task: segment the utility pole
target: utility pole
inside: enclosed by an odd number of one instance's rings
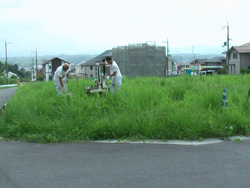
[[[5,50],[6,60],[5,65],[6,63],[6,74],[8,79],[8,58],[7,55],[8,57],[7,49],[7,45],[12,43],[7,43],[6,38],[5,40]]]
[[[163,43],[167,43],[166,48],[167,62],[167,76],[168,74],[168,69],[169,55],[169,42],[167,37],[167,41],[163,41]]]
[[[227,63],[227,74],[229,74],[229,54],[230,56],[229,51],[229,26],[227,21],[227,54],[226,52],[227,56],[227,59],[226,57]]]
[[[167,38],[167,58],[169,54],[169,42]]]
[[[167,38],[167,66],[169,63],[169,42]]]
[[[5,38],[5,48],[6,60],[5,65],[6,63],[6,73],[8,79],[8,64],[7,51],[7,43]]]
[[[34,60],[32,56],[32,64],[33,74],[32,78],[33,77],[32,79],[34,83],[34,71],[35,73],[34,66]]]
[[[192,46],[192,53],[194,57],[194,64],[195,62],[195,57],[194,50],[194,46]]]
[[[167,37],[167,65],[169,65],[169,42]],[[171,73],[173,71],[173,67],[171,66],[172,67],[171,70],[172,68]]]
[[[38,74],[37,61],[37,48],[36,50],[36,82],[37,80]]]

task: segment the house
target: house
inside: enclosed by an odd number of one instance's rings
[[[57,57],[56,57],[52,59],[47,61],[48,60],[44,60],[42,65],[43,65],[44,80],[47,81],[51,80],[52,79],[55,72],[57,68],[63,64],[63,63],[67,63],[70,64],[70,63],[64,60]]]
[[[82,64],[86,62],[87,61],[83,61],[81,62],[76,64],[72,66],[71,67],[71,71],[70,75],[72,76],[86,78],[85,73],[84,75],[84,70],[81,66]]]
[[[76,65],[76,76],[78,77],[87,78],[87,75],[85,73],[85,66],[82,65],[87,61],[83,61],[77,64]]]
[[[34,65],[30,68],[31,70],[31,81],[37,81],[38,77],[41,76],[43,77],[44,76],[43,73],[43,66],[41,65],[37,65],[37,68],[36,65]]]
[[[80,65],[82,65],[82,64],[86,62],[87,61],[85,61],[78,63],[79,64],[71,65],[70,77],[71,76],[84,78],[88,78],[87,77],[84,72],[85,68],[84,70],[85,67]]]
[[[208,59],[196,59],[189,64],[192,66],[205,66],[206,64],[206,60]]]
[[[226,58],[222,56],[220,57],[216,57],[209,59],[205,61],[206,66],[221,66],[225,67],[226,65]]]
[[[73,64],[72,64],[70,68],[70,73],[72,74],[76,74],[76,68],[77,66]]]
[[[166,71],[166,75],[173,75],[177,74],[177,69],[176,71],[177,67],[177,62],[174,61],[171,55],[169,55],[168,58],[168,66],[167,64],[168,70]]]
[[[166,47],[162,46],[150,45],[146,43],[142,43],[144,44],[131,44],[127,46],[122,46],[114,48],[112,50],[113,59],[116,61],[121,71],[121,74],[129,77],[142,76],[165,76],[168,71],[168,64],[166,54]],[[171,70],[173,69],[170,66]],[[170,63],[172,63],[171,60]]]
[[[189,68],[190,64],[189,63],[185,63],[179,62],[181,63],[177,63],[177,74],[181,75],[185,75],[184,74],[185,69]]]
[[[240,74],[240,70],[243,69],[250,69],[250,42],[240,46],[232,46],[229,51],[229,74]]]
[[[81,75],[82,73],[85,77],[86,78],[96,78],[96,66],[95,68],[96,63],[100,63],[102,60],[104,58],[109,56],[112,57],[112,50],[106,50],[106,51],[92,59],[80,64],[81,68]],[[108,68],[106,66],[105,69],[106,67],[106,72],[109,72]]]
[[[12,76],[17,77],[17,74],[14,73],[10,71],[8,71],[8,78],[11,78]]]

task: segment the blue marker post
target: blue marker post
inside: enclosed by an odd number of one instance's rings
[[[225,104],[226,108],[228,108],[228,105],[226,95],[226,89],[223,89],[223,95],[222,104],[222,108]]]

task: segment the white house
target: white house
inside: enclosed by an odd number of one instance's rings
[[[17,74],[16,74],[12,72],[8,71],[8,78],[11,78],[12,76],[16,76],[17,78]]]
[[[79,77],[86,78],[85,71],[85,66],[81,66],[87,61],[83,61],[75,65],[76,70],[75,75],[75,76]]]
[[[57,57],[56,57],[52,59],[47,61],[48,60],[44,60],[43,63],[43,70],[44,80],[46,81],[50,81],[50,79],[52,79],[57,68],[63,64],[63,63],[67,63],[70,64],[70,63],[64,60]]]
[[[37,68],[36,65],[35,65],[30,68],[31,74],[31,81],[37,81],[38,76],[42,76],[43,74],[43,66],[41,65],[37,65]],[[37,70],[39,72],[36,72],[36,68]]]

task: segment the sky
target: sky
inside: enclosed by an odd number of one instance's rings
[[[31,56],[37,48],[38,55],[54,55],[65,54],[69,55],[78,54],[98,54],[108,49],[124,45],[147,42],[151,44],[162,45],[166,45],[165,41],[168,39],[170,53],[202,53],[204,54],[219,53],[227,49],[221,45],[226,41],[227,29],[222,27],[229,23],[230,33],[230,45],[241,45],[250,41],[250,18],[249,14],[250,0],[104,0],[0,0],[0,57],[5,57],[5,38],[7,42],[8,56]]]

